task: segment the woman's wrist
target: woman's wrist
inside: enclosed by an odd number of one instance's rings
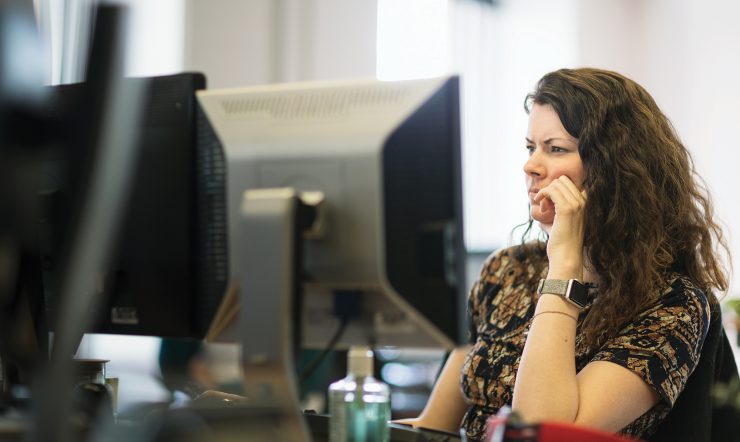
[[[556,294],[542,293],[539,298],[535,310],[535,314],[537,314],[546,311],[559,311],[568,314],[577,318],[580,313],[580,309],[561,296]]]
[[[562,261],[556,264],[551,262],[547,274],[546,279],[559,279],[563,280],[574,279],[582,280],[583,276],[583,268],[582,259],[571,263],[563,263]]]
[[[583,275],[583,256],[582,252],[579,254],[570,252],[568,253],[558,253],[548,257],[549,264],[548,269],[547,279],[581,279]]]

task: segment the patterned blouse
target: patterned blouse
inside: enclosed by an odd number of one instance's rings
[[[486,419],[505,405],[511,405],[518,366],[537,301],[536,282],[547,274],[547,257],[543,248],[532,245],[527,246],[524,252],[517,246],[492,254],[484,264],[480,280],[474,285],[468,302],[472,348],[464,363],[461,381],[462,392],[471,406],[461,422],[469,438],[476,440],[484,437]],[[599,349],[590,352],[580,351],[576,353],[576,368],[578,372],[591,361],[610,361],[633,371],[655,390],[661,399],[658,404],[621,430],[621,434],[644,438],[649,437],[669,412],[697,363],[710,320],[710,307],[706,295],[685,276],[674,274],[667,279],[667,288],[655,302]],[[589,291],[589,303],[580,314],[577,331],[576,346],[581,340],[580,328],[582,322],[599,290],[592,287]]]

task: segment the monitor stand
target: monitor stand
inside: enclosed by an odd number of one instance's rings
[[[232,278],[239,286],[241,303],[239,321],[242,350],[242,363],[245,393],[247,397],[246,407],[254,406],[256,419],[247,426],[252,434],[279,435],[279,440],[293,441],[310,440],[310,434],[301,412],[295,370],[296,333],[299,327],[296,305],[300,288],[297,276],[302,231],[300,211],[303,205],[296,191],[290,188],[248,190],[244,192],[241,209],[242,214],[238,244],[232,244]],[[273,419],[264,419],[265,414],[271,415]]]

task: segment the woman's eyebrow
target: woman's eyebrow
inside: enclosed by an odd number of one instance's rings
[[[560,137],[551,137],[553,138],[549,138],[544,141],[544,144],[551,144],[556,141],[571,143],[577,143],[577,141],[572,139]]]
[[[545,140],[544,140],[543,144],[551,144],[555,141],[563,141],[571,143],[577,142],[576,141],[565,138],[557,137],[552,137]],[[525,137],[526,142],[531,144],[535,144],[534,141],[530,140],[529,138]]]

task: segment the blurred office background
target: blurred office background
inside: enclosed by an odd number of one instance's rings
[[[692,152],[698,170],[714,196],[715,205],[737,263],[740,258],[740,232],[735,222],[740,216],[735,190],[740,188],[740,151],[735,140],[740,122],[740,88],[737,83],[740,66],[740,3],[727,0],[160,0],[125,0],[131,11],[126,71],[131,75],[147,76],[194,70],[206,73],[209,88],[234,87],[279,82],[373,76],[390,80],[428,77],[454,72],[462,76],[465,229],[472,281],[486,253],[517,240],[510,237],[512,227],[527,220],[527,207],[521,167],[525,158],[523,143],[527,119],[523,109],[523,98],[543,73],[562,67],[594,66],[620,71],[645,86],[665,111]],[[48,45],[48,84],[80,81],[89,30],[88,7],[94,0],[34,0],[40,28]],[[111,359],[108,375],[121,377],[121,407],[139,400],[160,400],[167,394],[156,380],[158,339],[92,336],[85,339],[80,354]],[[433,382],[443,352],[391,351],[382,354],[385,379],[409,395],[394,397],[394,403],[417,407]],[[226,381],[238,375],[231,348],[211,348],[210,366]],[[728,297],[740,296],[739,279],[734,276]]]

